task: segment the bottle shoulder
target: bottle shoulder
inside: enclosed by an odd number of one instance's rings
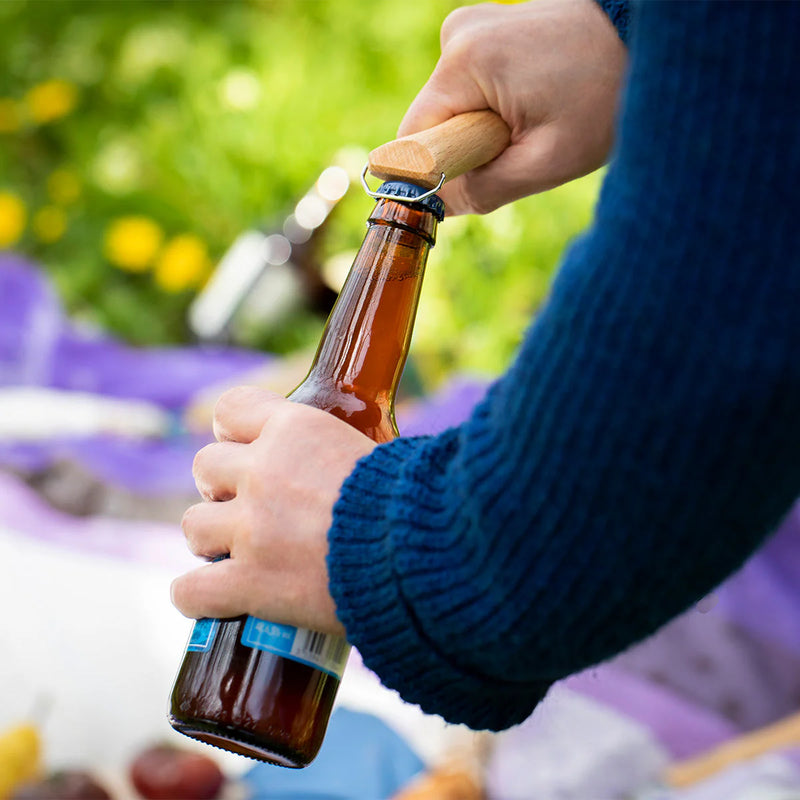
[[[397,432],[391,398],[383,393],[375,395],[362,390],[358,386],[335,380],[316,377],[309,377],[288,396],[291,401],[305,404],[329,413],[347,423],[377,442],[385,442],[397,437]]]

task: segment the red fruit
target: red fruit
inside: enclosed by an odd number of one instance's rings
[[[131,780],[137,792],[149,800],[213,800],[220,794],[225,778],[215,761],[203,754],[186,750],[170,745],[163,744],[149,747],[134,758],[129,771]]]

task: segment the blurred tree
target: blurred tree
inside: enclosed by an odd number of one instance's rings
[[[139,344],[162,344],[187,340],[186,311],[200,277],[244,228],[278,224],[325,166],[350,145],[368,149],[393,137],[402,114],[437,60],[440,22],[458,2],[447,0],[405,3],[377,0],[367,6],[360,0],[258,0],[222,3],[193,1],[129,2],[3,0],[0,4],[0,44],[6,67],[0,74],[0,189],[26,210],[16,247],[41,261],[49,271],[71,313]],[[433,255],[414,347],[423,377],[433,383],[455,368],[496,372],[507,361],[533,308],[541,301],[563,244],[588,221],[598,179],[591,178],[478,219],[446,221]],[[327,232],[323,258],[334,258],[359,247],[371,201],[355,187],[338,207]],[[130,254],[108,248],[115,231],[130,217],[163,235],[137,273],[123,268],[149,242],[129,239]],[[323,322],[300,310],[295,333],[258,343],[277,350],[313,343]]]

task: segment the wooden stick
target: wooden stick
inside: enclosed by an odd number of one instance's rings
[[[369,154],[369,170],[374,176],[386,180],[396,179],[408,181],[427,188],[433,188],[438,184],[442,173],[450,180],[490,161],[506,149],[510,141],[510,131],[501,117],[489,110],[463,113],[427,130],[396,139],[377,148]]]
[[[668,785],[677,788],[684,787],[702,780],[733,764],[788,747],[800,745],[800,712],[781,719],[777,722],[737,737],[697,757],[673,765],[665,771],[663,778]]]

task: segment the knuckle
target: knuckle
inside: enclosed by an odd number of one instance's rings
[[[202,447],[194,456],[192,466],[192,475],[196,482],[200,476],[201,476],[207,467],[207,463],[212,454],[212,448],[214,448],[214,443]]]
[[[238,388],[229,389],[224,392],[217,398],[213,412],[213,417],[216,422],[226,411],[234,402],[239,393],[239,389]]]
[[[223,410],[231,405],[235,405],[239,403],[253,391],[253,387],[243,386],[237,386],[225,390],[218,398],[215,407],[215,415],[218,410]]]
[[[487,2],[457,8],[450,12],[443,21],[440,32],[440,42],[443,49],[457,39],[465,38],[475,42],[486,38],[485,34],[490,30],[499,13],[503,13],[503,9],[496,4]]]
[[[464,72],[474,58],[477,48],[472,36],[468,33],[462,33],[451,37],[442,47],[442,57],[437,67],[440,74],[450,75],[454,72]]]
[[[188,549],[195,556],[208,559],[217,554],[213,552],[209,552],[209,546],[207,542],[208,536],[207,526],[202,525],[202,512],[204,508],[204,504],[198,504],[187,509],[184,513],[181,523],[182,528]]]
[[[446,45],[452,38],[460,33],[474,22],[480,13],[480,7],[486,4],[479,4],[472,6],[463,6],[455,9],[447,14],[442,24],[440,31],[440,39],[442,46]]]
[[[191,616],[190,612],[191,610],[189,599],[187,596],[187,580],[186,576],[181,576],[173,581],[170,587],[170,593],[171,601],[176,608],[185,616]]]
[[[225,392],[217,399],[213,413],[213,429],[218,440],[222,440],[227,438],[227,429],[225,421],[230,414],[232,408],[237,404],[236,399],[238,396],[238,389],[230,389]]]
[[[187,538],[189,537],[192,530],[197,511],[198,504],[190,506],[184,511],[181,520],[181,528]]]
[[[213,416],[213,426],[219,440],[227,438],[227,420],[239,409],[251,402],[254,394],[259,393],[257,387],[243,385],[227,389],[218,397],[214,407]]]

